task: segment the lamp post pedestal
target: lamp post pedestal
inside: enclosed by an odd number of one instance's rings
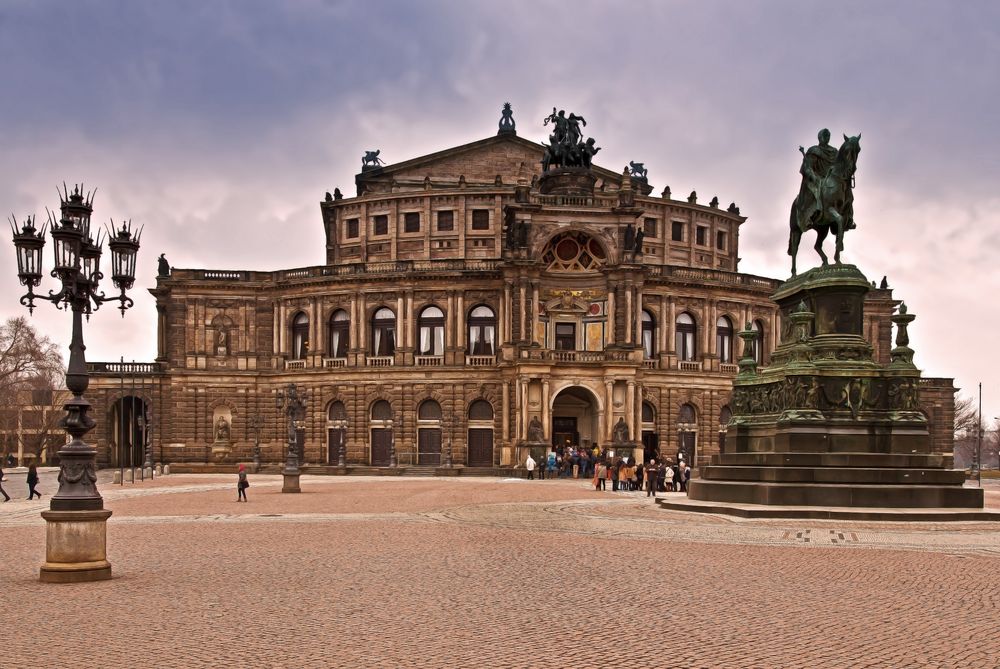
[[[288,449],[288,454],[285,466],[282,472],[283,480],[282,493],[300,493],[300,472],[295,442],[289,442]]]
[[[106,521],[113,513],[109,509],[82,511],[44,511],[40,513],[46,522],[46,558],[40,569],[39,581],[53,583],[67,583],[106,580],[112,577],[111,567],[106,554]]]

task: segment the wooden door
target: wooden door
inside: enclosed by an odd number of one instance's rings
[[[390,461],[390,450],[391,430],[382,428],[371,429],[371,465],[384,467],[389,465]]]
[[[554,417],[552,420],[552,444],[555,449],[562,449],[568,445],[579,446],[579,434],[577,430],[577,421],[576,417]]]
[[[679,452],[684,454],[684,461],[691,467],[695,467],[696,443],[696,433],[692,431],[684,431],[680,433],[681,441]]]
[[[647,462],[651,459],[655,458],[659,459],[658,442],[656,433],[651,431],[643,431],[642,437],[644,461]]]
[[[468,431],[468,466],[477,467],[493,467],[493,429],[471,428]]]
[[[441,430],[434,428],[423,428],[418,430],[418,451],[417,464],[424,465],[437,466],[441,464]]]

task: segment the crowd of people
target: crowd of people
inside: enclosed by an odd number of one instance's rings
[[[602,449],[596,448],[589,450],[582,448],[566,447],[560,450],[551,450],[537,462],[529,453],[525,463],[528,479],[563,478],[585,479],[591,478],[596,490],[607,490],[609,482],[612,492],[647,490],[647,496],[654,496],[659,491],[675,491],[686,492],[691,475],[691,469],[681,456],[676,464],[669,458],[659,461],[653,456],[644,464],[639,464],[633,456],[613,456]]]

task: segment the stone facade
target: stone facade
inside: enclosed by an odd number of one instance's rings
[[[326,235],[325,265],[271,272],[177,269],[157,282],[158,358],[139,367],[95,362],[89,397],[99,424],[91,434],[104,464],[116,459],[116,408],[122,397],[141,397],[150,411],[148,439],[156,462],[249,461],[257,438],[264,463],[282,461],[287,427],[274,399],[277,390],[292,382],[308,392],[308,415],[299,427],[305,463],[333,464],[342,438],[348,465],[385,464],[387,441],[393,438],[399,464],[439,464],[450,447],[454,464],[491,467],[519,465],[530,421],[540,420],[546,442],[609,445],[613,425],[623,417],[635,442],[671,455],[684,447],[699,465],[720,449],[739,349],[736,332],[749,322],[762,332],[759,362],[765,366],[779,338],[779,313],[770,298],[779,281],[738,272],[740,230],[746,219],[736,210],[698,204],[694,195],[683,201],[653,196],[645,182],[595,166],[592,194],[541,194],[541,145],[507,133],[399,164],[362,170],[356,177],[357,197],[328,196],[319,206]],[[872,289],[865,302],[866,330],[878,360],[888,360],[894,299],[890,290]],[[929,394],[939,448],[950,450],[950,424],[950,383],[941,382]],[[644,231],[640,251],[628,248],[639,229]],[[219,419],[226,423],[225,439],[219,439]]]

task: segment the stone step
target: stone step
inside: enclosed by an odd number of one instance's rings
[[[783,505],[788,506],[860,507],[955,508],[982,508],[984,501],[983,490],[978,488],[965,488],[958,486],[926,485],[867,485],[845,484],[745,482],[696,479],[689,482],[689,497],[694,500],[741,504]]]
[[[710,465],[702,468],[700,472],[701,478],[709,480],[748,482],[815,483],[870,485],[874,484],[907,485],[962,485],[965,479],[965,472],[961,470],[904,468],[900,467],[881,468],[865,467],[778,467]]]
[[[808,519],[911,522],[1000,521],[1000,511],[991,509],[961,508],[869,508],[788,506],[743,504],[698,501],[687,498],[668,498],[660,497],[655,502],[665,510],[728,515],[752,519]]]
[[[712,456],[712,465],[733,466],[794,467],[856,467],[869,468],[950,469],[953,465],[952,455],[934,454],[901,454],[897,453],[829,452],[744,452],[716,454]]]

